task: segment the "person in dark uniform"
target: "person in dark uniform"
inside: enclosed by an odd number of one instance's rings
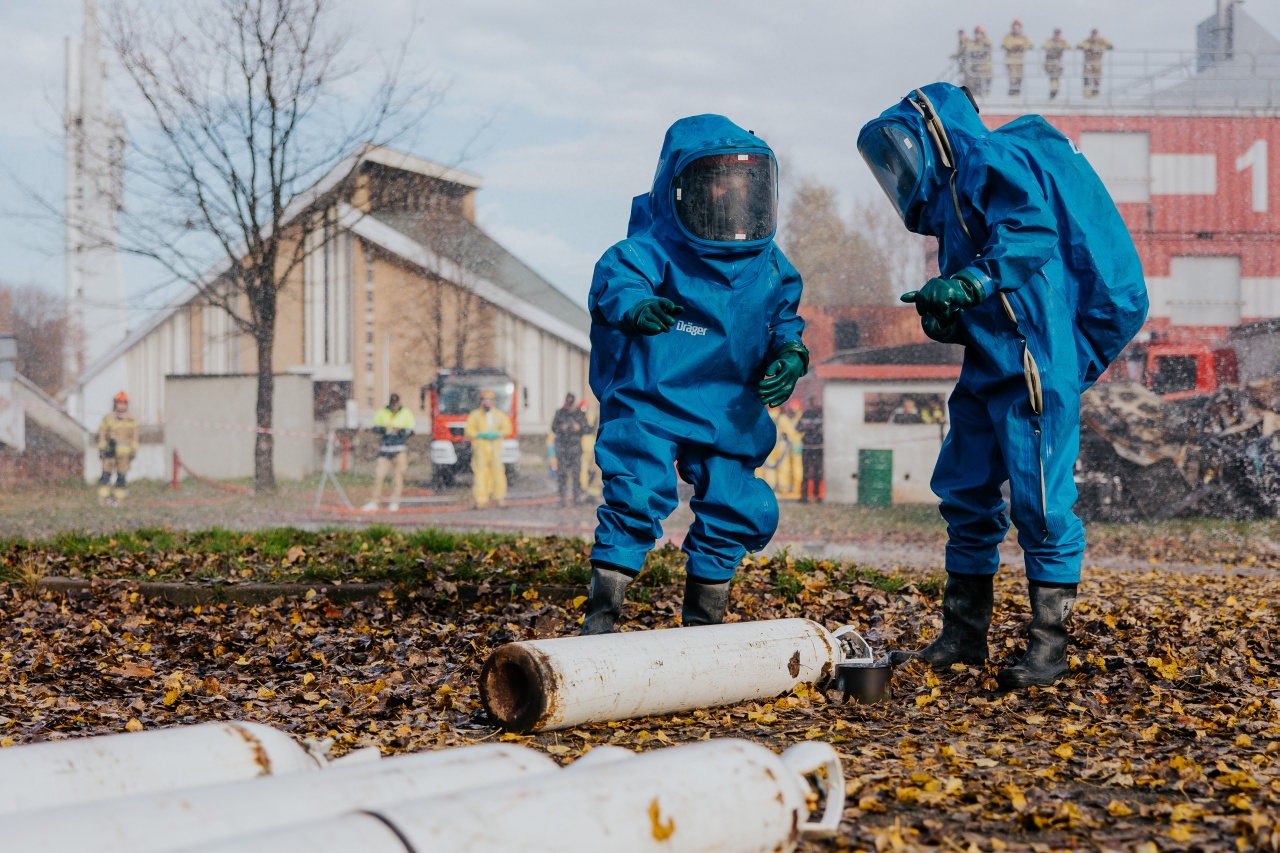
[[[586,415],[576,404],[576,396],[570,392],[565,398],[564,406],[556,411],[551,428],[555,441],[558,486],[561,506],[568,506],[570,490],[574,504],[580,502],[582,491],[580,476],[580,469],[582,454],[582,437],[588,430]]]
[[[814,502],[821,503],[823,495],[823,409],[815,406],[804,410],[797,427],[803,438],[802,449],[802,479],[800,489],[800,502],[805,503],[809,502],[811,497]]]

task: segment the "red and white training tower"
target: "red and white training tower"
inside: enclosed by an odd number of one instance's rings
[[[1104,62],[1101,93],[1085,97],[1081,51],[1068,52],[1060,94],[1050,100],[1041,54],[1029,52],[1022,96],[1005,98],[1003,81],[997,78],[980,104],[984,120],[993,129],[1029,112],[1040,114],[1077,144],[1106,183],[1138,247],[1148,284],[1151,307],[1147,328],[1173,340],[1214,339],[1240,323],[1280,316],[1280,42],[1240,9],[1234,0],[1220,0],[1217,12],[1198,26],[1196,51],[1109,51]]]

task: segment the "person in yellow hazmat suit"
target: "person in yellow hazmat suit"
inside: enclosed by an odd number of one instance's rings
[[[485,508],[491,499],[501,508],[506,507],[507,480],[502,458],[503,439],[515,434],[509,415],[494,407],[496,396],[492,390],[486,390],[481,393],[480,407],[470,412],[465,425],[464,434],[471,444],[471,466],[474,477],[473,494],[477,508]]]
[[[363,508],[365,512],[378,510],[383,483],[389,471],[393,471],[392,489],[388,509],[393,512],[398,511],[408,462],[407,440],[417,426],[412,412],[401,406],[399,394],[391,393],[388,405],[375,414],[373,431],[380,435],[380,444],[376,462],[374,488],[372,498]]]
[[[102,464],[102,471],[98,487],[98,499],[100,505],[116,505],[127,497],[127,477],[132,459],[136,456],[139,442],[139,429],[137,421],[128,413],[128,395],[122,390],[113,398],[113,410],[101,422],[97,435],[97,444]],[[115,474],[115,486],[111,486],[111,475]]]
[[[801,436],[796,428],[799,418],[799,402],[792,401],[785,412],[782,408],[769,408],[769,415],[777,431],[777,437],[775,445],[756,475],[766,482],[779,498],[799,498]]]
[[[598,498],[602,496],[601,472],[595,462],[595,446],[599,415],[598,408],[588,406],[587,400],[580,402],[580,408],[583,412],[586,419],[588,428],[581,437],[582,453],[580,467],[580,483],[583,493],[589,496]]]

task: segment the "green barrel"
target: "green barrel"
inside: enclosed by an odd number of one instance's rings
[[[892,506],[893,450],[859,449],[859,460],[858,504],[868,506]]]

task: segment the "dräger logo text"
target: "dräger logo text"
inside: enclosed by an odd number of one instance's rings
[[[708,328],[686,322],[682,320],[678,320],[675,325],[675,330],[685,332],[691,335],[695,336],[706,335]]]

